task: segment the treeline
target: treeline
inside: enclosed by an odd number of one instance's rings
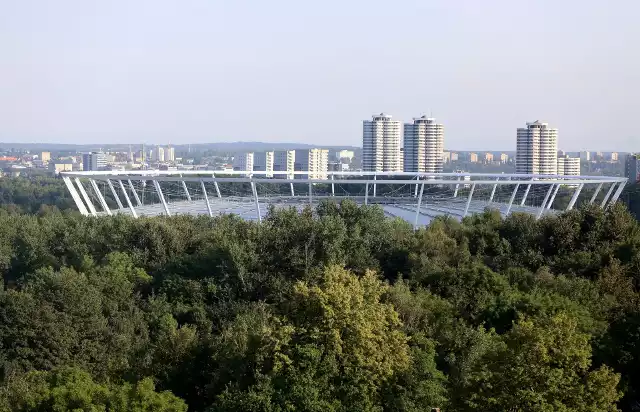
[[[47,211],[36,216],[0,210],[0,264],[5,288],[0,294],[0,410],[225,411],[422,411],[438,406],[444,411],[635,411],[640,403],[640,226],[621,204],[608,211],[588,207],[539,220],[530,215],[514,214],[504,220],[494,211],[467,218],[462,223],[444,218],[416,231],[405,221],[385,218],[381,208],[344,203],[321,203],[315,211],[275,210],[260,224],[232,217],[89,218],[70,212]]]
[[[56,208],[62,210],[75,209],[76,207],[61,178],[57,178],[42,176],[27,176],[29,177],[4,178],[0,177],[0,207],[6,210],[24,213],[40,213],[52,208]]]

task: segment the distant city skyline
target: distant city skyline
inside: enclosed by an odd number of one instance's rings
[[[157,146],[181,148],[192,146],[193,150],[209,150],[200,148],[201,146],[216,145],[243,145],[245,151],[263,152],[277,150],[283,146],[300,149],[305,149],[313,147],[332,148],[346,148],[363,149],[362,142],[358,145],[336,144],[324,145],[320,144],[296,142],[265,142],[248,140],[244,141],[228,141],[170,144],[161,142],[157,143],[140,142],[134,143],[116,143],[112,142],[92,143],[27,142],[0,141],[0,149],[21,148],[27,149],[31,148],[55,150],[62,151],[71,150],[90,151],[103,150],[108,151],[112,147],[128,148],[130,146],[137,148],[143,144],[150,149]],[[444,145],[444,152],[476,152],[480,154],[485,152],[496,153],[515,153],[518,145],[514,143],[514,147],[503,149],[495,149],[483,147],[468,148],[450,147]],[[596,153],[640,153],[640,143],[637,150],[611,150],[592,148],[584,150],[563,148],[560,143],[557,150],[578,155],[583,152],[589,152],[592,158]],[[66,146],[61,149],[49,149],[57,146]],[[212,149],[211,150],[230,151],[223,149]],[[252,144],[260,146],[253,149]],[[230,152],[239,152],[235,148]]]
[[[361,145],[361,120],[379,112],[392,113],[395,119],[409,123],[414,116],[431,115],[446,126],[447,147],[472,150],[507,150],[514,148],[513,129],[537,119],[559,128],[563,150],[636,151],[640,138],[634,102],[640,93],[640,60],[638,53],[640,2],[624,1],[615,5],[589,0],[577,3],[548,0],[516,2],[506,0],[399,2],[366,1],[302,3],[291,0],[228,2],[220,0],[157,0],[92,2],[73,0],[49,2],[22,0],[3,3],[0,25],[0,142],[123,143],[142,140],[148,144],[198,143],[230,141],[297,142],[320,146]]]

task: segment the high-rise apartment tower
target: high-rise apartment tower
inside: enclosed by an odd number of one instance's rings
[[[363,121],[363,151],[362,166],[364,171],[393,172],[402,171],[400,154],[401,142],[401,133],[402,123],[392,119],[390,115],[382,113],[381,114],[372,116],[372,120],[367,120]]]
[[[558,157],[557,140],[558,129],[550,128],[548,124],[538,121],[530,123],[527,123],[526,128],[517,128],[517,137],[516,173],[523,174],[546,174],[553,175],[557,174]]]
[[[438,173],[442,172],[443,168],[444,128],[442,124],[436,123],[435,119],[424,116],[413,119],[413,123],[408,123],[404,125],[404,171],[409,172],[417,172]]]

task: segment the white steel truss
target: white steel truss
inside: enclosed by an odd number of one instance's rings
[[[601,208],[607,208],[617,202],[628,179],[618,177],[505,174],[377,172],[332,172],[324,179],[309,179],[307,172],[273,172],[274,178],[258,177],[247,171],[222,172],[218,171],[170,171],[144,170],[140,171],[114,171],[62,172],[63,179],[80,212],[85,215],[97,216],[124,213],[135,217],[144,216],[182,214],[203,214],[211,216],[229,213],[237,214],[247,219],[262,221],[262,208],[272,205],[277,208],[315,206],[323,199],[351,199],[360,204],[381,205],[388,216],[400,217],[420,227],[436,216],[450,216],[460,219],[488,208],[496,210],[505,216],[513,212],[530,213],[539,219],[543,215],[595,202],[604,187],[608,190],[599,204]],[[117,208],[110,209],[106,197],[99,189],[98,182],[109,187]],[[100,211],[96,209],[82,181],[88,181],[97,200]],[[146,196],[144,188],[150,180],[157,196]],[[212,183],[216,194],[210,197],[206,187]],[[119,194],[113,184],[113,180],[119,185]],[[141,190],[142,202],[136,188]],[[123,196],[127,206],[120,201]]]

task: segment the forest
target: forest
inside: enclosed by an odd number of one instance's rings
[[[387,218],[378,206],[358,206],[350,201],[321,203],[313,210],[271,210],[261,224],[229,215],[214,218],[183,216],[132,219],[125,216],[85,218],[69,206],[41,181],[24,183],[4,179],[0,191],[0,267],[4,286],[0,294],[0,411],[429,411],[432,407],[446,411],[640,411],[640,225],[622,202],[606,211],[586,205],[557,216],[536,217],[516,213],[504,218],[492,210],[463,219],[440,218],[417,230],[403,220]],[[633,199],[631,190],[621,200]]]

